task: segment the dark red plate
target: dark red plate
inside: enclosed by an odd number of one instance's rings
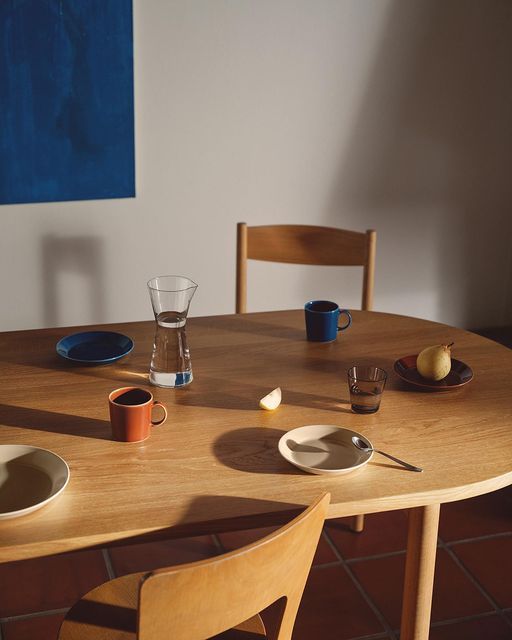
[[[418,372],[416,366],[417,355],[410,355],[399,359],[394,364],[394,371],[401,379],[410,384],[422,388],[437,391],[449,390],[460,387],[470,382],[473,377],[473,372],[471,368],[463,362],[452,358],[451,361],[451,369],[448,375],[443,379],[437,382],[428,380],[421,376]]]

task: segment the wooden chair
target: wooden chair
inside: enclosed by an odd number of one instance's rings
[[[373,302],[374,273],[376,242],[376,231],[357,232],[328,227],[301,225],[273,225],[249,227],[244,223],[238,223],[237,230],[236,313],[245,313],[247,300],[247,259],[264,261],[310,265],[364,266],[362,301],[361,309],[371,311]]]
[[[92,590],[71,608],[62,624],[59,636],[60,640],[90,639],[95,640],[127,639],[150,640],[205,640],[213,637],[224,640],[257,640],[268,637],[277,640],[290,640],[298,608],[321,532],[330,498],[326,493],[294,520],[261,540],[238,550],[206,560],[146,573],[132,574],[112,580]],[[267,636],[259,612],[277,601],[280,623],[275,632]]]
[[[301,225],[273,225],[249,227],[244,223],[238,223],[237,230],[236,309],[236,313],[245,313],[247,305],[247,259],[264,261],[310,265],[364,266],[361,310],[372,310],[373,304],[374,274],[376,246],[376,231],[357,232],[328,227]],[[361,532],[364,527],[364,515],[354,516],[351,527],[354,532]]]

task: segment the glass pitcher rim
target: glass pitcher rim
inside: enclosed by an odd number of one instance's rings
[[[147,285],[149,289],[156,291],[170,292],[175,292],[186,291],[190,289],[194,289],[194,290],[198,288],[198,284],[188,277],[179,275],[169,274],[171,275],[162,275],[156,276],[148,280]],[[165,278],[171,278],[182,279],[188,281],[189,286],[185,286],[180,288],[159,288],[150,284],[159,279],[163,279]]]

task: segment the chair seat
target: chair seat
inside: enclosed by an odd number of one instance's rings
[[[136,640],[138,593],[141,578],[146,574],[142,572],[117,578],[99,586],[89,592],[71,608],[62,624],[59,635],[59,640]],[[215,640],[258,640],[267,636],[261,616],[257,615],[234,628],[215,636]]]

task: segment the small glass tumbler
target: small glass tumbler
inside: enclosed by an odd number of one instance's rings
[[[387,378],[387,373],[383,369],[373,366],[352,366],[348,371],[348,381],[352,411],[359,414],[370,414],[378,411]]]

